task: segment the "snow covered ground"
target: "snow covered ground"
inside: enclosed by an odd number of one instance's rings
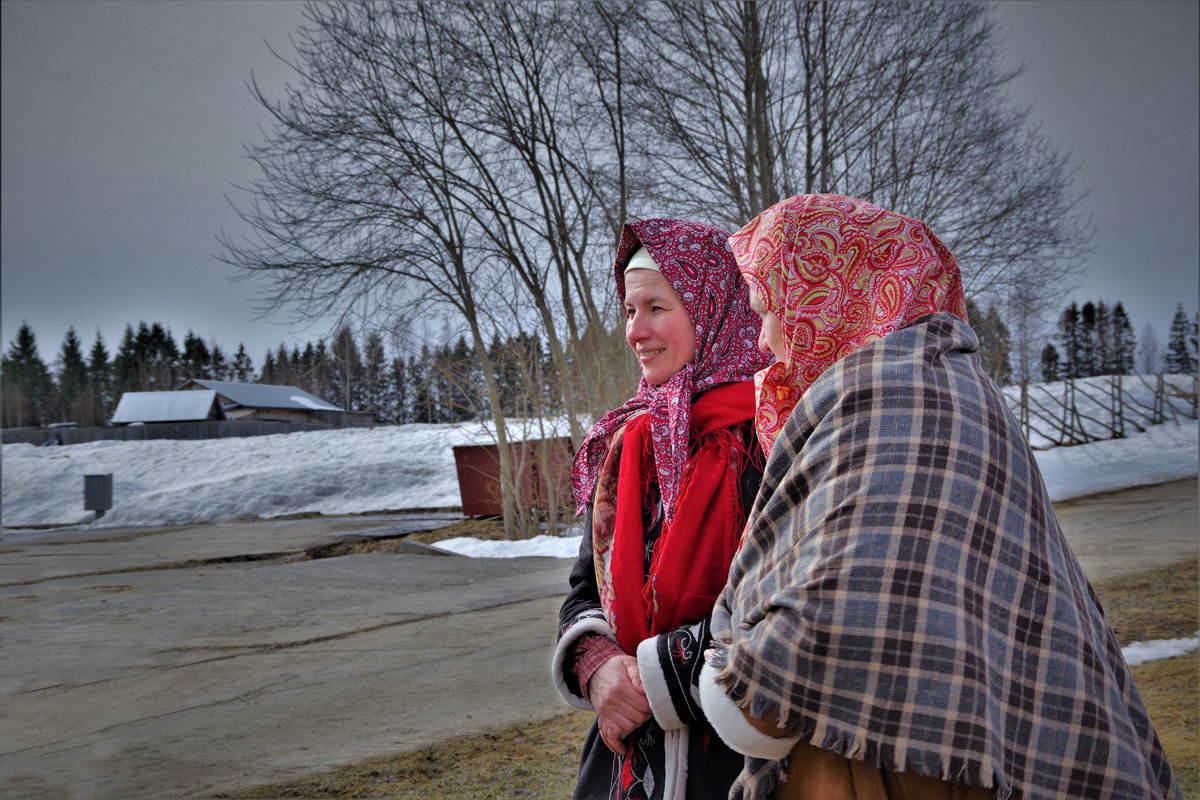
[[[92,527],[180,525],[309,512],[332,515],[461,505],[452,449],[454,445],[490,443],[493,439],[480,424],[462,425],[408,425],[202,441],[155,440],[136,442],[103,441],[62,447],[37,447],[26,444],[3,445],[0,457],[4,537],[40,535],[26,526],[73,525]],[[1124,439],[1039,451],[1035,455],[1054,501],[1107,491],[1197,476],[1200,429],[1195,420],[1159,425]],[[474,557],[542,556],[573,559],[578,552],[579,536],[541,536],[513,543],[452,538],[438,546]],[[83,475],[110,473],[114,476],[114,508],[99,521],[91,522],[92,513],[83,509]],[[1130,645],[1128,657],[1146,661],[1196,649],[1196,638]]]
[[[203,441],[155,440],[129,442],[103,441],[59,447],[7,444],[0,451],[2,495],[0,519],[7,530],[31,526],[88,524],[94,515],[83,508],[83,475],[113,474],[114,507],[92,527],[183,525],[253,517],[265,518],[307,512],[332,515],[461,505],[452,449],[454,445],[489,443],[492,438],[480,424],[390,426]],[[1198,428],[1195,421],[1159,425],[1124,439],[1039,451],[1036,456],[1054,501],[1198,475]],[[536,539],[521,544],[527,547],[545,546]]]

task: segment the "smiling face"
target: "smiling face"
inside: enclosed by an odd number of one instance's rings
[[[749,302],[751,309],[758,313],[762,321],[762,327],[758,339],[758,348],[765,353],[771,352],[778,361],[784,361],[787,352],[781,324],[777,316],[765,307],[754,284],[749,284]]]
[[[638,359],[644,377],[653,385],[661,385],[695,357],[695,327],[678,295],[664,276],[658,272],[646,269],[634,269],[625,274],[625,293],[626,339]]]

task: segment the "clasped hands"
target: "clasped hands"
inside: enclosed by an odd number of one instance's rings
[[[641,678],[636,657],[622,654],[609,659],[593,673],[588,684],[588,692],[590,700],[597,713],[598,728],[605,745],[616,754],[627,755],[628,748],[623,739],[649,720],[652,715]]]

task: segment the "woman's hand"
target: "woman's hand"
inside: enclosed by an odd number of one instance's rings
[[[588,696],[598,715],[598,727],[603,740],[610,750],[621,755],[627,755],[628,746],[621,740],[650,719],[652,715],[641,680],[636,658],[628,655],[620,655],[610,659],[594,672],[588,683]]]

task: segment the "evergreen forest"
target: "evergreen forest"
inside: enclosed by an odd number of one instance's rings
[[[231,352],[189,330],[179,342],[165,324],[141,322],[128,326],[112,354],[99,332],[89,348],[69,328],[55,356],[48,363],[40,353],[34,330],[25,323],[4,351],[1,364],[3,428],[31,427],[69,421],[84,426],[104,425],[124,392],[172,390],[193,379],[294,386],[347,410],[371,413],[380,424],[450,423],[487,418],[490,414],[480,363],[464,337],[439,344],[424,344],[414,353],[388,352],[382,332],[357,333],[344,325],[330,338],[265,352],[256,362],[241,344]],[[1197,323],[1179,303],[1169,325],[1164,349],[1152,325],[1144,325],[1140,338],[1121,303],[1090,302],[1065,306],[1036,366],[1022,369],[1014,357],[1021,351],[999,309],[968,302],[968,314],[979,337],[981,364],[999,386],[1038,380],[1048,382],[1105,375],[1197,372]],[[554,359],[537,333],[522,333],[504,339],[493,335],[487,354],[495,370],[502,413],[509,417],[546,416],[562,413],[562,393]],[[637,389],[630,379],[628,394]]]

